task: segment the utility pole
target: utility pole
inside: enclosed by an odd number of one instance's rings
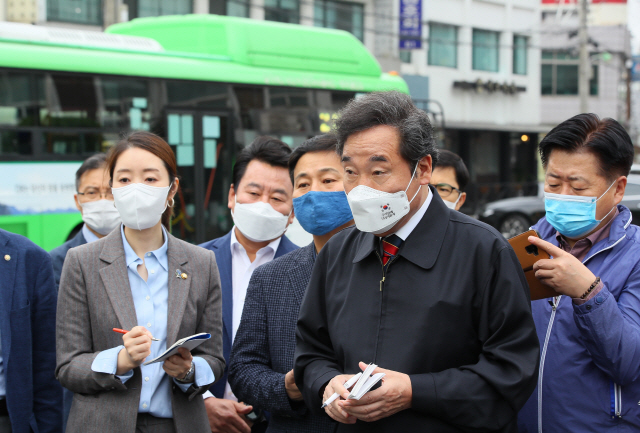
[[[588,30],[587,26],[588,4],[588,0],[578,0],[578,6],[579,28],[578,34],[579,44],[579,79],[578,86],[580,102],[580,113],[587,113],[589,110],[588,104],[589,92],[589,84],[591,72],[591,67],[588,49]]]

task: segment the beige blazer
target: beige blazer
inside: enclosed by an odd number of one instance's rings
[[[141,383],[140,367],[135,369],[133,377],[123,384],[115,375],[92,372],[91,365],[98,353],[122,344],[122,335],[113,332],[112,328],[130,329],[138,324],[129,282],[122,239],[120,229],[98,241],[70,249],[63,266],[58,297],[56,328],[56,345],[57,357],[56,376],[63,386],[75,393],[66,432],[100,432],[135,433]],[[168,244],[169,285],[168,304],[167,347],[184,337],[201,332],[208,332],[213,337],[192,351],[192,355],[201,357],[209,363],[216,379],[222,377],[225,364],[222,351],[222,325],[220,280],[214,253],[187,243],[169,235]],[[171,397],[176,433],[211,432],[201,395],[207,387],[197,388],[194,384],[186,394],[174,384]],[[176,268],[187,274],[187,279],[175,278]]]

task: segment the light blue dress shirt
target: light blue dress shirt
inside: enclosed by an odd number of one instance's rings
[[[82,231],[82,233],[84,237],[86,242],[89,243],[99,240],[100,238],[90,231],[86,224],[83,224]]]
[[[163,226],[164,244],[158,249],[145,254],[144,263],[148,272],[147,282],[138,274],[137,267],[144,262],[135,253],[127,241],[121,225],[121,231],[129,280],[136,312],[138,325],[143,326],[156,338],[161,341],[151,343],[151,353],[147,360],[152,359],[160,355],[166,350],[168,302],[168,259],[167,255],[168,237]],[[156,363],[146,366],[141,365],[142,383],[138,413],[145,413],[162,418],[172,418],[171,391],[171,377],[166,374],[162,368],[163,363]],[[96,372],[111,374],[116,374],[118,353],[125,347],[123,345],[103,351],[95,358],[91,368]],[[193,357],[193,363],[195,370],[195,384],[200,387],[213,383],[215,378],[210,366],[203,358]],[[118,378],[124,383],[134,375],[131,370]],[[191,384],[183,384],[172,380],[183,392],[187,392]]]

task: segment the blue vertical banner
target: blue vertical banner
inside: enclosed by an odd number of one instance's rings
[[[400,0],[400,14],[399,33],[400,37],[399,44],[399,49],[420,49],[422,46],[422,0]]]

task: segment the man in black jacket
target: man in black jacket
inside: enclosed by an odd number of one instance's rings
[[[316,410],[335,392],[342,396],[324,409],[328,415],[341,423],[338,432],[427,432],[516,431],[516,415],[536,385],[539,347],[532,318],[527,286],[515,254],[503,237],[491,227],[447,208],[433,188],[428,187],[437,152],[427,114],[415,108],[407,95],[391,92],[366,95],[347,104],[337,120],[338,149],[344,170],[344,185],[357,228],[349,228],[335,235],[319,253],[299,315],[294,369],[295,379],[309,408]],[[343,384],[354,374],[366,367],[366,362],[380,365],[376,372],[386,373],[382,385],[357,401],[347,399],[348,393]]]

